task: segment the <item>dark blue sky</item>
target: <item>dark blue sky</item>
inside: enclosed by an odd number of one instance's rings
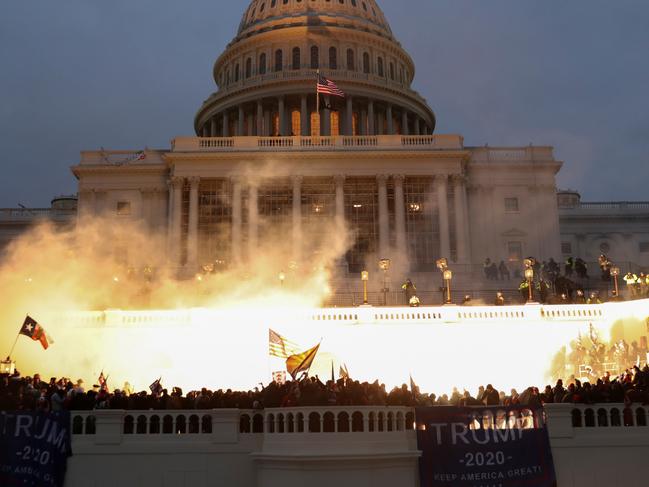
[[[579,189],[586,200],[626,199],[649,200],[649,3],[645,0],[379,0],[398,39],[415,60],[417,71],[415,86],[437,113],[437,133],[462,133],[467,145],[555,145],[557,157],[565,161],[558,186]],[[4,0],[0,5],[0,136],[3,176],[0,186],[0,207],[47,206],[53,195],[76,192],[76,183],[68,168],[79,160],[79,150],[103,147],[115,149],[167,148],[172,137],[193,134],[193,116],[204,98],[214,91],[210,68],[234,34],[248,0],[113,0],[107,3],[96,0]]]

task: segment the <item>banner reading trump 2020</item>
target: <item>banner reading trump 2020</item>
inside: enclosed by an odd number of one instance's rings
[[[0,417],[0,486],[62,487],[64,482],[67,460],[71,450],[70,429],[70,412],[42,413],[44,412],[1,412]]]
[[[418,449],[422,451],[420,466],[421,487],[556,487],[556,479],[547,429],[543,419],[543,411],[520,407],[434,407],[416,409]]]

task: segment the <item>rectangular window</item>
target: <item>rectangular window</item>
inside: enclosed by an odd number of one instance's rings
[[[510,262],[519,261],[522,259],[522,242],[508,242],[508,259]]]
[[[439,213],[436,201],[433,179],[429,177],[409,177],[403,182],[406,214],[406,234],[410,264],[412,270],[434,270],[435,261],[440,257]]]
[[[118,201],[117,204],[116,209],[118,217],[119,216],[127,216],[131,215],[131,203],[127,201]]]
[[[514,198],[505,198],[505,211],[508,212],[518,212],[519,210],[519,203],[518,198],[512,197]]]
[[[639,250],[641,253],[645,253],[649,252],[649,242],[640,242],[639,245]]]
[[[562,242],[561,244],[561,248],[562,254],[567,255],[571,255],[572,253],[572,246],[570,242]]]

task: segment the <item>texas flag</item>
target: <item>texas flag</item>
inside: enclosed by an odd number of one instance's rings
[[[54,343],[51,337],[48,336],[44,328],[28,315],[25,320],[19,333],[28,337],[35,341],[39,341],[44,349],[48,349],[49,345]]]

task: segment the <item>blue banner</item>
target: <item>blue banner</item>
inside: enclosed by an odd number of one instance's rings
[[[421,487],[556,487],[556,479],[547,428],[544,422],[542,409],[534,410],[522,407],[433,407],[416,409],[418,449],[422,451],[420,466]]]
[[[45,413],[17,411],[19,412],[0,412],[0,485],[4,487],[17,486],[52,487],[63,487],[68,458],[71,454],[70,419],[69,412]]]

